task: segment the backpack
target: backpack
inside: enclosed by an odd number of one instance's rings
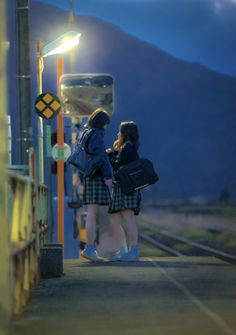
[[[68,159],[68,163],[75,168],[79,170],[80,173],[85,176],[92,176],[102,165],[101,157],[95,154],[91,153],[88,152],[88,142],[95,130],[96,129],[85,129],[81,135],[74,152],[72,154]]]
[[[122,166],[117,170],[117,174],[121,189],[122,193],[129,194],[135,191],[143,188],[155,183],[159,180],[159,177],[155,171],[152,162],[149,160],[144,158],[140,158],[130,163],[126,164]]]

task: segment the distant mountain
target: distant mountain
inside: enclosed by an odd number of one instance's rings
[[[192,64],[181,61],[164,52],[129,35],[112,25],[93,18],[79,16],[75,18],[75,30],[82,33],[81,42],[76,52],[76,60],[74,72],[81,73],[111,73],[115,79],[115,112],[107,136],[107,143],[111,144],[117,133],[118,123],[123,120],[135,120],[139,124],[141,140],[141,154],[152,159],[156,165],[160,176],[159,185],[151,189],[150,193],[157,192],[159,198],[176,199],[187,199],[197,197],[215,200],[227,189],[232,199],[236,197],[236,80],[228,76],[221,75],[207,69],[199,64]],[[35,42],[38,37],[46,43],[68,30],[68,18],[67,13],[45,4],[35,2],[31,2],[31,19],[32,67],[35,67]],[[56,91],[55,57],[45,58],[44,85],[44,90]],[[65,65],[65,72],[70,72],[68,61]]]
[[[236,30],[236,5],[235,0],[138,0],[122,0],[91,0],[87,1],[73,1],[73,8],[76,14],[93,16],[121,27],[124,31],[154,45],[179,58],[186,61],[197,61],[215,71],[236,77],[236,66],[235,62],[236,46],[235,40]],[[59,0],[40,0],[40,2],[51,4],[68,12],[69,10],[69,1]]]

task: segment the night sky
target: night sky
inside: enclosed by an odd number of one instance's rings
[[[236,33],[236,0],[73,0],[73,9],[75,14],[90,16],[94,16],[118,26],[126,32],[163,49],[173,55],[177,57],[188,61],[201,63],[216,71],[236,76],[236,45],[235,41]],[[69,11],[69,0],[41,0],[41,2],[47,3]]]

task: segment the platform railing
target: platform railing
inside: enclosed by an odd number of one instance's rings
[[[32,290],[37,284],[39,280],[39,258],[40,248],[46,238],[48,224],[47,221],[47,213],[48,193],[46,185],[37,185],[30,176],[22,176],[9,172],[8,177],[9,211],[10,233],[10,244],[11,266],[12,270],[11,277],[11,282],[12,314],[14,318],[19,318],[23,308],[27,303],[30,297]]]
[[[10,259],[9,250],[9,236],[7,210],[7,190],[6,192],[7,185],[6,181],[7,179],[6,175],[7,153],[7,97],[6,92],[7,88],[6,73],[7,63],[6,65],[7,45],[7,37],[5,32],[6,24],[6,9],[5,5],[6,1],[2,0],[0,3],[0,101],[1,105],[0,112],[0,335],[4,335],[9,331],[10,321],[10,266],[9,257]]]

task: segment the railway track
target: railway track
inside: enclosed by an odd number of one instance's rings
[[[215,256],[215,257],[231,263],[236,264],[236,255],[233,255],[215,248],[210,247],[201,243],[191,240],[181,236],[176,235],[168,231],[164,230],[158,230],[158,232],[153,233],[150,237],[142,233],[139,236],[141,240],[151,245],[160,249],[173,256],[189,256],[187,255],[196,256]],[[191,247],[191,252],[179,251],[177,247],[176,248],[176,243],[179,245]]]

